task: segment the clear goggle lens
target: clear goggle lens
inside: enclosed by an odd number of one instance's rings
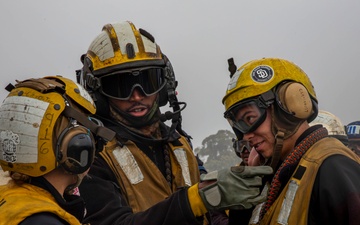
[[[243,153],[243,152],[247,150],[249,152],[250,152],[252,148],[250,146],[248,141],[244,140],[236,140],[234,144],[234,146],[235,152],[239,155]]]
[[[257,100],[252,100],[234,106],[225,113],[225,118],[227,119],[231,126],[235,128],[243,134],[256,130],[262,123],[265,120],[266,116],[266,108],[262,107],[258,107]]]
[[[165,86],[166,82],[165,76],[166,74],[165,69],[160,67],[148,67],[134,70],[130,70],[113,73],[100,77],[100,85],[101,83],[100,91],[105,95],[112,98],[122,100],[127,100],[130,98],[133,91],[138,86],[146,96],[152,95],[158,92]]]

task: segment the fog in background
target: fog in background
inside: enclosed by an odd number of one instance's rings
[[[81,68],[80,55],[85,53],[92,40],[100,33],[104,24],[126,20],[132,21],[137,28],[143,28],[152,34],[164,53],[169,57],[173,65],[178,83],[178,100],[187,102],[187,107],[183,112],[183,127],[193,138],[194,147],[200,146],[203,139],[221,129],[231,129],[223,116],[224,108],[221,102],[229,79],[227,59],[233,56],[238,67],[250,60],[265,57],[278,57],[287,59],[296,63],[308,74],[315,88],[320,108],[331,112],[339,117],[344,124],[360,119],[359,83],[360,37],[360,1],[310,0],[270,0],[245,1],[237,0],[221,1],[199,0],[163,0],[110,1],[106,0],[63,0],[59,1],[45,0],[5,0],[0,2],[0,35],[1,88],[14,81],[34,77],[40,77],[48,75],[60,75],[75,79],[75,70]],[[7,92],[0,88],[0,99],[5,98]]]

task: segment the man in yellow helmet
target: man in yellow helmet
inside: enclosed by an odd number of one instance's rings
[[[186,104],[177,100],[176,92],[177,82],[170,62],[157,45],[153,36],[143,29],[137,29],[129,20],[105,25],[101,33],[93,40],[87,52],[82,58],[84,66],[77,74],[79,81],[92,95],[97,107],[96,117],[102,121],[104,125],[117,133],[115,140],[107,145],[97,157],[89,173],[90,177],[81,184],[80,191],[86,202],[87,212],[85,222],[104,225],[125,224],[165,224],[172,225],[201,224],[205,213],[211,210],[230,207],[239,208],[249,207],[257,201],[261,179],[259,175],[272,173],[271,167],[260,167],[255,170],[250,168],[240,167],[206,174],[203,180],[212,183],[201,189],[197,186],[200,178],[198,163],[190,144],[188,135],[181,128],[181,112]],[[172,110],[161,114],[160,107],[168,103]],[[228,191],[230,196],[223,196]],[[164,124],[169,119],[170,124]],[[235,192],[229,190],[240,190]]]
[[[223,102],[226,110],[224,115],[237,135],[238,139],[247,141],[265,160],[265,164],[273,166],[274,175],[265,178],[267,190],[267,200],[252,210],[236,211],[230,210],[229,224],[354,224],[358,224],[360,220],[359,210],[360,206],[360,159],[349,149],[336,138],[328,137],[328,131],[320,125],[310,127],[309,123],[318,115],[318,102],[313,86],[308,77],[301,68],[289,61],[277,58],[264,58],[251,61],[236,69],[232,60],[229,61],[231,76]]]
[[[85,213],[84,202],[77,194],[77,187],[88,171],[94,159],[96,148],[96,140],[98,144],[114,137],[114,132],[103,127],[94,119],[90,120],[89,115],[95,113],[95,105],[88,93],[79,85],[68,79],[58,76],[30,79],[19,82],[14,86],[7,86],[10,93],[5,99],[0,107],[0,165],[4,171],[9,171],[10,179],[7,185],[0,186],[0,225],[19,224],[23,225],[38,224],[79,224]]]

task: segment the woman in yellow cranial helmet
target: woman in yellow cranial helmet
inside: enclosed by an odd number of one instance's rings
[[[14,86],[8,85],[10,93],[5,99],[0,107],[0,164],[3,170],[9,172],[11,178],[7,185],[0,186],[0,224],[73,224],[80,224],[85,212],[84,204],[77,192],[77,187],[93,162],[96,148],[95,139],[99,144],[114,137],[114,133],[102,127],[94,120],[89,120],[88,115],[95,113],[95,106],[91,98],[83,88],[70,80],[59,76],[30,79],[19,82]]]
[[[360,187],[360,160],[355,154],[336,138],[328,137],[328,132],[323,126],[310,126],[309,123],[317,116],[318,110],[317,106],[318,102],[313,86],[308,77],[302,69],[290,61],[277,58],[263,58],[248,62],[236,70],[229,59],[229,66],[231,77],[223,102],[226,110],[224,114],[239,139],[249,142],[249,147],[256,151],[264,160],[265,164],[271,165],[275,171],[274,176],[267,176],[264,180],[266,184],[263,191],[268,193],[266,202],[257,206],[253,212],[248,224],[356,224],[360,220],[360,216],[357,212],[360,206],[360,199],[351,196],[360,196],[359,185]],[[245,218],[249,212],[239,211],[230,214],[230,221],[237,221],[236,217]]]

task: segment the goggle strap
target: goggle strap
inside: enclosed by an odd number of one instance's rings
[[[85,115],[72,108],[68,106],[66,106],[64,111],[64,115],[68,117],[76,119],[76,120],[84,126],[92,131],[93,133],[107,141],[111,141],[115,136],[117,134],[113,131],[103,126],[100,126],[96,124],[92,121],[88,119]]]
[[[273,91],[271,90],[268,91],[260,95],[259,99],[262,104],[267,108],[269,106],[273,103],[275,99],[275,95]]]
[[[83,74],[86,85],[93,90],[98,90],[96,89],[100,88],[100,83],[98,79],[99,78],[93,77],[95,76],[90,73],[85,73],[87,74]]]

